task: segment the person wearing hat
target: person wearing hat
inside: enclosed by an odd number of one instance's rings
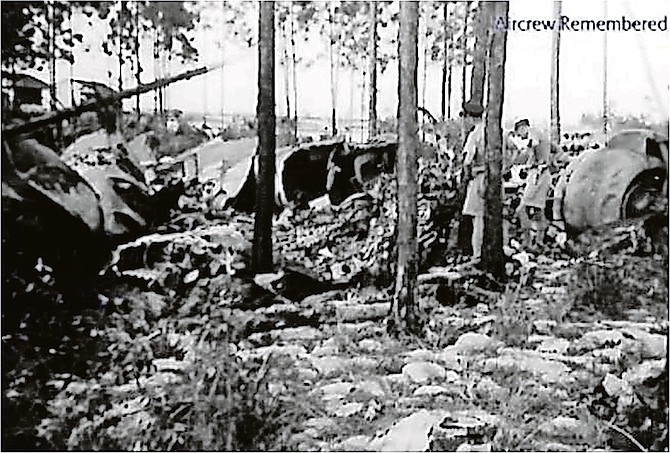
[[[473,224],[471,240],[473,256],[475,260],[480,259],[483,240],[484,226],[484,217],[485,175],[484,124],[482,120],[483,106],[472,102],[464,103],[464,114],[473,120],[475,127],[468,135],[463,149],[465,155],[463,164],[465,173],[469,172],[472,177],[468,184],[462,214],[473,218]]]
[[[548,141],[532,137],[530,133],[530,121],[525,118],[519,118],[515,120],[513,134],[515,138],[511,139],[517,146],[518,150],[513,163],[522,163],[530,166],[523,194],[517,212],[524,235],[524,242],[526,246],[531,246],[541,241],[546,225],[544,212],[551,179],[551,173],[549,169],[549,163],[551,146]]]

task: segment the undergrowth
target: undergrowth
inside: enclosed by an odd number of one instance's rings
[[[239,354],[241,337],[248,318],[236,315],[227,306],[241,298],[235,280],[226,278],[208,288],[192,287],[185,298],[123,288],[116,297],[111,292],[102,309],[103,319],[87,323],[85,328],[89,343],[97,346],[87,354],[90,368],[52,370],[45,373],[42,383],[47,391],[41,394],[38,436],[52,450],[260,450],[289,448],[290,431],[300,419],[311,415],[310,406],[300,396],[304,391],[293,366],[283,357],[266,356],[256,357]],[[10,385],[18,401],[36,393],[26,387],[36,376],[23,376],[17,373]]]

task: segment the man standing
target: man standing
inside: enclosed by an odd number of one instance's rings
[[[483,107],[473,102],[469,102],[464,105],[464,114],[472,119],[475,126],[468,136],[463,149],[465,156],[463,164],[465,173],[469,172],[471,176],[468,186],[462,213],[473,218],[473,229],[471,239],[473,256],[474,260],[480,260],[484,229],[484,213],[485,207],[484,202],[485,188],[484,123],[482,119]]]
[[[522,162],[531,167],[526,181],[526,185],[518,211],[522,229],[524,233],[524,241],[526,246],[533,246],[542,241],[546,224],[544,211],[548,192],[551,181],[551,174],[548,167],[550,155],[550,143],[546,140],[540,140],[531,136],[530,131],[530,122],[526,118],[516,119],[514,126],[514,134],[524,148],[515,158],[515,162]]]

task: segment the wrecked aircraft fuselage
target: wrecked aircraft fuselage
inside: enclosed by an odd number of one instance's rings
[[[574,234],[621,220],[639,217],[650,212],[659,196],[667,199],[668,138],[649,130],[628,130],[613,136],[604,149],[588,150],[572,161],[564,171],[557,185],[554,203],[558,202],[566,228]]]
[[[278,149],[276,154],[275,201],[278,208],[287,206],[304,207],[311,201],[327,195],[332,204],[338,205],[348,197],[362,190],[364,184],[382,173],[392,173],[395,163],[396,143],[392,139],[366,144],[347,143],[342,140],[332,139],[297,146]],[[252,212],[254,207],[256,176],[258,169],[257,157],[254,155],[232,167],[222,175],[222,187],[226,187],[228,193],[225,206],[246,212]]]

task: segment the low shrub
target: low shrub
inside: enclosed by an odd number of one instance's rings
[[[87,376],[54,377],[47,385],[60,390],[47,406],[48,413],[38,428],[38,434],[56,449],[97,450],[259,450],[285,448],[290,428],[309,409],[298,395],[304,392],[292,364],[282,357],[242,355],[238,344],[249,317],[227,307],[239,300],[239,281],[226,278],[208,288],[194,287],[186,298],[135,291],[111,298],[104,324],[90,335],[99,338],[98,367]]]

